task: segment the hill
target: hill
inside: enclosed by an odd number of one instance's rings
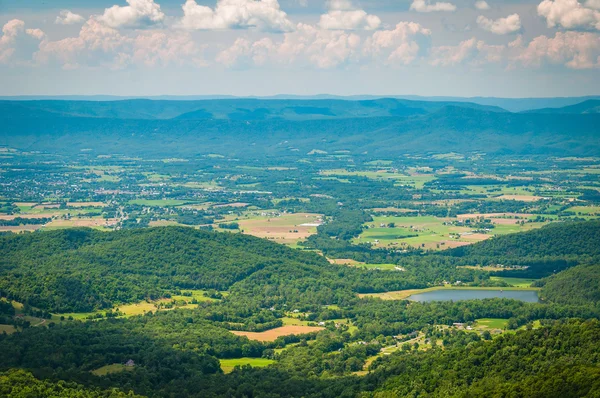
[[[496,237],[473,245],[460,247],[443,252],[443,255],[467,259],[476,264],[496,264],[526,266],[526,270],[513,272],[517,274],[524,274],[534,277],[545,276],[581,263],[597,263],[600,259],[600,221],[589,221],[585,222],[553,223],[539,229],[526,232]]]
[[[83,312],[103,308],[112,308],[114,304],[128,303],[161,298],[181,289],[204,289],[231,290],[234,299],[238,293],[243,296],[241,300],[247,307],[252,300],[284,303],[327,304],[354,297],[354,291],[365,290],[381,291],[424,286],[423,282],[416,282],[412,276],[395,273],[371,273],[367,271],[329,263],[325,258],[314,253],[296,250],[262,239],[240,234],[209,232],[184,227],[163,227],[105,233],[89,229],[68,229],[20,235],[0,236],[0,295],[52,312]]]
[[[136,109],[120,108],[114,112],[115,103],[99,102],[107,108],[101,112],[96,108],[85,110],[84,103],[64,104],[71,110],[66,113],[51,107],[41,108],[24,108],[22,103],[0,103],[0,122],[4,128],[0,131],[0,145],[27,151],[31,150],[77,154],[84,150],[94,155],[118,153],[131,156],[160,157],[183,157],[214,153],[243,158],[270,156],[301,158],[315,149],[326,152],[349,151],[356,155],[367,153],[377,156],[396,156],[400,153],[416,154],[449,152],[530,155],[535,154],[562,156],[593,156],[600,152],[600,139],[597,127],[600,123],[600,114],[520,114],[437,103],[401,102],[393,100],[365,101],[326,101],[322,103],[296,101],[294,107],[281,100],[278,107],[263,108],[255,100],[254,107],[220,108],[228,99],[203,108],[181,113],[183,109],[167,102],[167,108],[154,109],[158,105],[152,101],[134,101],[128,104]],[[140,119],[142,114],[169,115],[171,119]],[[89,117],[100,113],[106,115],[117,114],[112,117]],[[89,113],[84,117],[71,115],[83,113]],[[181,101],[188,107],[192,102]]]
[[[551,276],[537,283],[543,287],[541,294],[543,298],[549,301],[564,304],[579,305],[596,304],[600,303],[600,266],[596,264],[592,265],[580,265]]]
[[[238,98],[234,99],[192,100],[164,100],[128,99],[117,101],[36,100],[28,101],[0,101],[0,114],[8,117],[19,116],[24,108],[33,114],[39,113],[67,117],[82,117],[153,120],[176,119],[188,120],[209,119],[236,120],[261,120],[274,119],[297,120],[391,116],[407,116],[424,114],[439,110],[445,106],[452,105],[489,111],[504,112],[501,108],[476,104],[467,102],[462,103],[449,101],[445,102],[412,101],[400,99],[384,98],[378,99],[350,101],[338,99],[315,99],[311,100]]]
[[[546,108],[528,111],[528,113],[549,114],[583,114],[590,113],[595,114],[600,113],[600,99],[590,99],[577,104],[567,106],[558,108]]]

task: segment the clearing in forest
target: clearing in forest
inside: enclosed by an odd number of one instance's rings
[[[310,333],[319,331],[324,329],[323,327],[291,325],[287,325],[262,332],[260,332],[230,331],[234,334],[240,336],[245,336],[252,340],[263,341],[261,342],[270,341],[275,341],[278,337],[290,335],[298,335]]]

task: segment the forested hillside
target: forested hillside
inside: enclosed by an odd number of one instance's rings
[[[600,221],[595,221],[575,223],[554,223],[537,230],[522,233],[496,237],[477,244],[448,250],[444,255],[460,258],[467,258],[477,264],[493,264],[525,266],[529,268],[522,271],[516,271],[512,273],[534,276],[545,276],[580,263],[598,263],[600,259]]]
[[[370,153],[380,156],[394,156],[398,153],[463,152],[482,152],[500,154],[540,154],[564,156],[592,156],[600,150],[597,127],[600,122],[599,114],[517,114],[476,105],[435,102],[429,103],[382,99],[374,101],[333,101],[302,103],[241,101],[225,100],[206,103],[218,108],[211,110],[187,100],[161,107],[151,101],[137,101],[88,103],[84,102],[0,102],[0,120],[3,126],[0,136],[0,145],[25,150],[77,153],[90,150],[97,154],[119,153],[129,155],[160,156],[194,156],[200,154],[220,153],[243,158],[276,155],[281,158],[303,156],[315,149],[326,152],[347,151],[356,154]]]
[[[397,273],[375,273],[328,263],[325,258],[314,253],[298,251],[264,240],[240,234],[206,232],[190,228],[170,227],[120,231],[105,233],[88,229],[73,229],[23,235],[0,236],[0,250],[4,254],[0,260],[0,292],[4,296],[55,312],[84,311],[111,307],[116,304],[163,297],[174,290],[187,289],[210,289],[225,290],[237,283],[232,293],[243,292],[258,299],[263,298],[271,303],[284,302],[291,304],[295,302],[332,304],[353,296],[353,291],[380,291],[427,286],[413,277]]]
[[[592,303],[596,304],[600,303],[600,265],[596,263],[592,265],[580,265],[551,276],[538,282],[537,285],[542,286],[542,296],[546,299],[553,302],[566,304],[583,305]]]

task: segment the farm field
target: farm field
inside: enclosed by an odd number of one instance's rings
[[[289,325],[272,329],[262,332],[231,331],[231,333],[235,334],[239,336],[246,336],[251,340],[255,340],[263,342],[270,341],[275,341],[279,336],[296,335],[305,334],[319,331],[324,329],[323,327],[309,326],[297,326]]]
[[[317,226],[322,223],[322,215],[310,213],[280,213],[267,210],[265,211],[250,211],[246,212],[241,216],[232,216],[228,217],[224,220],[219,220],[219,223],[235,222],[239,224],[239,230],[245,234],[267,239],[279,243],[290,245],[294,244],[307,238],[317,232]]]
[[[219,360],[221,367],[224,373],[229,373],[233,371],[236,366],[244,366],[249,365],[253,367],[265,367],[272,364],[276,362],[275,360],[264,358],[250,358],[244,357],[246,358],[222,359]]]
[[[134,199],[136,200],[131,200],[127,203],[134,205],[137,205],[153,207],[159,207],[180,206],[185,204],[189,202],[184,200],[164,199]]]
[[[363,232],[351,241],[356,244],[367,243],[380,247],[391,247],[402,248],[412,247],[430,250],[441,250],[470,244],[488,239],[494,236],[526,231],[541,227],[547,223],[534,223],[516,224],[521,220],[504,217],[492,218],[493,228],[486,233],[474,232],[472,227],[452,225],[452,222],[463,220],[467,218],[475,218],[474,215],[461,215],[457,217],[413,216],[409,217],[395,216],[373,216],[373,221],[365,223]],[[390,223],[394,227],[389,227]]]
[[[477,319],[475,324],[477,329],[495,329],[504,330],[508,323],[508,319],[496,318],[483,318],[481,319]]]
[[[504,277],[493,276],[489,278],[492,280],[497,280],[502,281],[514,287],[530,287],[532,283],[536,281],[536,279],[524,278],[522,278]]]

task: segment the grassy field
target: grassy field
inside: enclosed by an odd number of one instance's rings
[[[572,212],[576,214],[589,215],[600,215],[600,206],[575,206],[568,209],[567,210],[567,211]]]
[[[16,330],[14,326],[10,325],[4,325],[0,324],[0,334],[6,333],[7,334],[11,334],[15,332]]]
[[[490,277],[491,280],[497,280],[502,281],[512,286],[513,287],[530,287],[533,282],[537,280],[535,279],[522,278],[502,277]]]
[[[226,359],[220,359],[221,370],[222,369],[224,373],[229,373],[233,371],[236,366],[240,366],[249,365],[253,367],[265,367],[276,362],[270,359],[262,358],[248,358],[244,358]]]
[[[364,177],[375,180],[381,179],[386,180],[394,180],[396,186],[408,185],[418,189],[422,189],[425,183],[435,179],[435,175],[407,175],[393,172],[389,170],[367,171],[351,171],[343,169],[333,169],[331,170],[324,170],[319,174],[326,176],[351,176]]]
[[[169,303],[173,300],[181,301],[185,301],[187,305],[178,306],[175,308],[186,309],[192,309],[197,307],[197,304],[192,304],[191,302],[194,298],[198,301],[216,301],[218,300],[204,296],[205,290],[187,290],[183,292],[191,293],[191,296],[181,295],[172,295],[171,298],[167,298],[151,302],[143,301],[136,303],[119,305],[114,308],[115,311],[118,308],[120,312],[124,313],[124,317],[129,317],[143,314],[150,311],[159,311],[170,310],[166,308],[159,309],[157,304],[164,303]],[[85,320],[98,314],[105,314],[108,310],[101,310],[92,312],[71,313],[53,314],[53,321],[60,320],[61,315],[65,318],[71,317],[76,320]],[[225,297],[229,292],[220,292]]]
[[[123,364],[113,364],[109,365],[106,365],[100,368],[91,371],[91,373],[97,376],[104,376],[109,374],[114,373],[125,371],[131,371],[135,368],[131,366],[130,367],[126,366]]]
[[[464,219],[468,215],[460,215],[462,218],[448,217],[422,216],[412,216],[408,217],[383,215],[385,216],[373,216],[373,221],[364,224],[365,230],[356,238],[352,240],[353,244],[368,243],[380,247],[414,247],[432,250],[441,250],[470,244],[491,238],[495,235],[502,235],[526,231],[541,227],[547,223],[526,223],[522,225],[517,223],[521,219],[507,218],[502,215],[481,215],[491,219],[495,227],[486,233],[473,232],[473,228],[466,226],[455,226],[450,223]],[[390,224],[394,224],[394,227],[386,227]],[[526,215],[532,217],[535,215]]]
[[[476,328],[493,329],[501,329],[501,330],[505,329],[506,325],[507,325],[508,321],[507,319],[497,318],[484,318],[482,319],[477,319],[476,322]]]

